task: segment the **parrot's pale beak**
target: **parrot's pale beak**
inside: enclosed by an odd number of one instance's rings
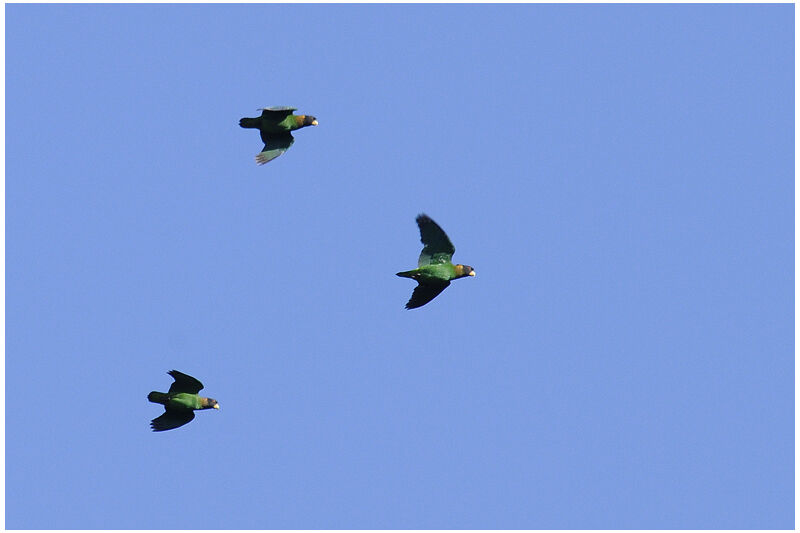
[[[311,125],[316,126],[318,125],[318,121],[316,119],[311,122]]]
[[[215,409],[220,409],[219,404],[216,404],[212,407]]]
[[[469,276],[473,276],[472,277],[476,276],[476,273],[473,269],[469,274]]]

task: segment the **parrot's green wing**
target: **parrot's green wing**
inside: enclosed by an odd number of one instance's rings
[[[415,218],[420,230],[422,244],[425,245],[419,257],[418,266],[419,267],[435,263],[450,263],[455,250],[453,245],[445,233],[431,218],[424,214],[421,214]]]
[[[288,116],[292,114],[297,108],[280,106],[278,107],[261,108],[262,113],[261,118],[264,120],[271,122],[278,123],[284,120]]]
[[[168,394],[183,393],[197,394],[203,387],[203,384],[198,380],[188,375],[182,373],[176,370],[172,370],[167,373],[173,377],[175,381],[170,387]]]
[[[163,431],[173,429],[181,426],[193,420],[195,416],[193,411],[189,410],[167,409],[165,413],[151,421],[151,427],[153,431]]]
[[[412,309],[420,307],[431,301],[433,299],[449,286],[450,282],[446,281],[441,283],[419,283],[417,287],[413,291],[411,299],[407,303],[405,307],[407,309]]]
[[[258,154],[255,157],[257,164],[262,165],[276,158],[281,155],[290,148],[294,141],[293,136],[288,132],[281,134],[271,134],[267,136],[262,133],[262,139],[265,143],[264,149]]]

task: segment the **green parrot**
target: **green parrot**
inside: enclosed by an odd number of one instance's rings
[[[151,421],[151,428],[155,431],[164,431],[179,427],[194,419],[194,410],[211,409],[209,408],[220,409],[217,400],[198,396],[198,392],[203,388],[203,384],[195,378],[172,369],[168,374],[174,378],[174,382],[167,393],[163,393],[155,391],[150,392],[147,397],[150,402],[161,404],[165,406],[165,413]]]
[[[241,118],[239,124],[243,128],[253,128],[260,129],[261,138],[265,145],[263,150],[255,156],[256,163],[262,165],[278,157],[290,148],[294,141],[291,131],[313,125],[318,125],[317,119],[309,115],[296,115],[292,113],[297,108],[287,107],[271,107],[260,109],[262,113],[260,117],[252,118]]]
[[[429,302],[449,286],[451,280],[476,275],[472,267],[465,265],[452,263],[452,257],[455,252],[455,248],[445,233],[431,218],[424,214],[419,214],[416,219],[421,235],[421,241],[425,245],[419,257],[417,269],[396,273],[397,276],[409,278],[416,280],[418,285],[404,308],[411,309],[420,307]]]

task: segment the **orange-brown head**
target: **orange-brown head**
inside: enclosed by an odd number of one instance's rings
[[[200,400],[202,410],[203,409],[211,409],[209,408],[219,409],[219,405],[217,401],[211,398],[205,398],[201,397]]]
[[[454,265],[455,271],[457,278],[469,276],[475,277],[476,273],[472,267],[467,265],[458,264]]]
[[[298,128],[309,126],[314,126],[318,125],[318,121],[315,117],[308,115],[296,115],[295,118]]]

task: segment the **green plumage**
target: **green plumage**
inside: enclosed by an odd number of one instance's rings
[[[449,286],[452,280],[468,276],[475,276],[475,272],[470,266],[452,263],[452,257],[455,252],[455,248],[445,233],[431,218],[424,214],[420,214],[416,219],[424,246],[418,260],[418,268],[410,271],[398,272],[397,276],[415,279],[419,283],[405,307],[411,309],[420,307],[429,302]]]
[[[295,140],[290,132],[304,127],[318,124],[317,119],[309,115],[293,115],[296,108],[288,107],[273,107],[262,109],[262,116],[253,118],[243,117],[239,123],[242,128],[255,128],[260,130],[261,138],[265,145],[262,151],[255,157],[257,164],[264,164],[276,158],[289,149]]]
[[[196,379],[173,369],[167,373],[175,379],[167,393],[153,391],[148,394],[148,401],[164,405],[165,413],[151,421],[151,428],[155,431],[163,431],[179,427],[191,421],[195,416],[193,411],[213,408],[219,410],[219,403],[214,399],[202,397],[197,394],[203,387],[202,383]]]

